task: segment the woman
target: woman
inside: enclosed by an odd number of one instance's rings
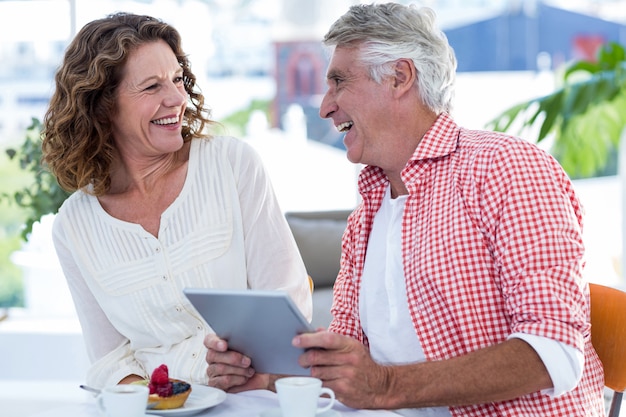
[[[181,292],[186,287],[278,289],[287,291],[308,318],[311,314],[311,297],[307,275],[296,246],[258,156],[246,144],[234,138],[205,136],[205,128],[212,124],[182,46],[179,34],[172,26],[148,16],[119,13],[91,22],[82,28],[68,48],[55,80],[57,86],[44,120],[43,149],[44,161],[64,189],[75,191],[59,210],[53,229],[55,246],[73,297],[92,364],[86,382],[97,387],[147,378],[158,365],[167,363],[172,377],[208,385],[206,350],[202,342],[210,330]]]

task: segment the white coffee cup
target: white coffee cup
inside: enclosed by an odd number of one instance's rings
[[[97,406],[101,414],[105,417],[144,417],[145,415],[149,392],[148,387],[143,385],[125,384],[121,384],[104,388],[97,398]]]
[[[277,380],[275,384],[280,406],[282,417],[313,417],[317,414],[330,410],[334,404],[335,400],[335,394],[330,388],[322,387],[322,380],[312,377],[285,377]],[[325,407],[318,408],[318,402],[321,395],[328,394],[330,398],[329,402]]]

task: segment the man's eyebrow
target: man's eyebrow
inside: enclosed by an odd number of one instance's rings
[[[347,78],[350,74],[350,72],[340,71],[342,70],[331,69],[333,70],[329,70],[326,76],[327,79],[341,78],[343,79]]]
[[[342,75],[341,74],[339,71],[332,69],[334,70],[329,70],[326,75],[326,78],[329,79],[335,78]]]

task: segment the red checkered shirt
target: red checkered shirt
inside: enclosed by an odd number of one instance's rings
[[[451,408],[453,416],[604,416],[602,365],[591,344],[589,314],[589,290],[581,275],[584,251],[582,236],[582,207],[574,192],[571,181],[552,157],[529,142],[494,132],[466,130],[458,127],[448,115],[442,114],[423,138],[401,174],[409,193],[402,222],[402,252],[410,314],[427,360],[440,360],[461,355],[505,341],[510,333],[521,332],[552,338],[584,351],[585,363],[582,378],[575,389],[554,399],[538,392],[509,401]],[[335,284],[330,330],[350,336],[368,344],[359,319],[359,292],[368,239],[374,217],[381,204],[388,181],[380,168],[367,165],[359,176],[359,188],[363,201],[350,217],[342,245],[341,269]]]

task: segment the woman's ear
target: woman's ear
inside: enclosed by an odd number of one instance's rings
[[[395,63],[394,70],[395,73],[394,78],[394,89],[399,93],[403,93],[413,88],[417,78],[417,72],[415,67],[412,61],[408,59],[400,59]]]

